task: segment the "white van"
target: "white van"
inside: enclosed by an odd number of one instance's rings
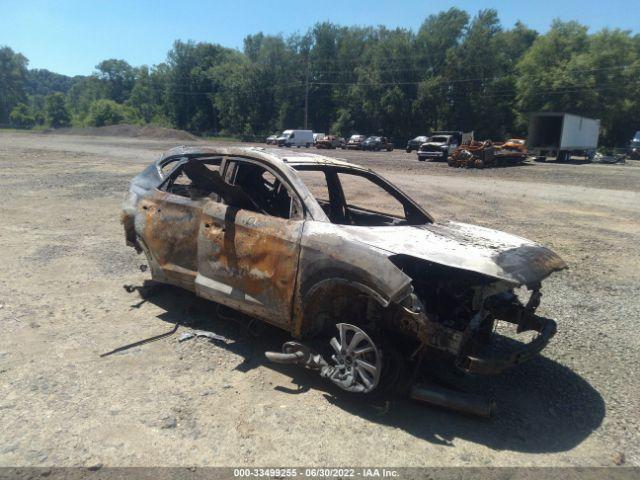
[[[296,146],[299,148],[303,146],[307,148],[313,145],[314,141],[313,136],[313,132],[310,130],[285,130],[282,135],[277,138],[277,145],[282,146],[289,147]]]

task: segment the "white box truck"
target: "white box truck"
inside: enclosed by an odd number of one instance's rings
[[[555,156],[558,161],[568,161],[572,155],[578,155],[591,156],[597,149],[600,126],[600,120],[567,113],[549,112],[539,112],[531,115],[530,120],[527,144],[529,152],[539,157]]]
[[[291,147],[296,146],[299,148],[303,146],[308,148],[314,144],[313,134],[312,130],[285,130],[277,139],[277,146]]]

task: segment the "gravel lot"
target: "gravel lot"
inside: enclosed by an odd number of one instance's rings
[[[542,357],[498,377],[467,381],[464,388],[494,396],[500,405],[497,417],[485,421],[396,399],[389,402],[356,400],[339,392],[311,373],[264,363],[262,351],[277,347],[287,336],[270,327],[260,327],[256,338],[242,325],[219,317],[213,305],[171,286],[148,298],[125,292],[123,284],[141,285],[149,276],[137,268],[145,260],[125,245],[119,220],[121,202],[129,180],[164,149],[185,141],[0,132],[0,202],[1,207],[0,240],[0,318],[3,328],[0,344],[0,465],[32,465],[181,466],[185,465],[332,466],[465,466],[563,466],[640,465],[640,339],[636,326],[640,316],[640,161],[624,165],[542,164],[479,171],[452,169],[443,164],[418,163],[415,154],[323,151],[376,169],[401,187],[439,219],[450,218],[505,230],[543,243],[558,252],[571,267],[545,281],[540,312],[557,320],[560,330]],[[178,322],[214,331],[229,340],[215,343],[202,338],[178,342],[183,325],[173,334],[101,359],[100,354],[130,343],[171,331]]]

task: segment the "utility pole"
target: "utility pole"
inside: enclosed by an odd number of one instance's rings
[[[308,109],[309,91],[309,87],[310,67],[309,58],[307,57],[306,79],[305,84],[305,95],[304,118],[304,130],[308,129]]]

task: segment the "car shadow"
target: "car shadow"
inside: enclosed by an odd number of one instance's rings
[[[279,351],[283,342],[292,339],[286,332],[261,322],[220,307],[180,288],[147,281],[138,289],[143,302],[149,302],[165,310],[157,318],[168,323],[213,332],[226,338],[227,342],[212,342],[212,348],[224,348],[243,359],[234,369],[245,372],[263,366],[291,377],[291,384],[274,386],[278,392],[295,395],[314,389],[322,392],[327,401],[345,411],[373,422],[401,429],[415,437],[436,444],[453,446],[457,438],[481,444],[493,449],[537,453],[561,452],[569,450],[582,442],[602,423],[606,410],[603,398],[586,380],[568,368],[542,355],[526,363],[495,377],[476,377],[460,376],[459,386],[462,390],[480,394],[496,400],[498,407],[496,415],[489,419],[482,419],[443,409],[422,405],[401,396],[365,397],[343,391],[314,372],[298,366],[272,364],[265,358],[264,352],[270,350]],[[139,306],[137,298],[132,307]]]

